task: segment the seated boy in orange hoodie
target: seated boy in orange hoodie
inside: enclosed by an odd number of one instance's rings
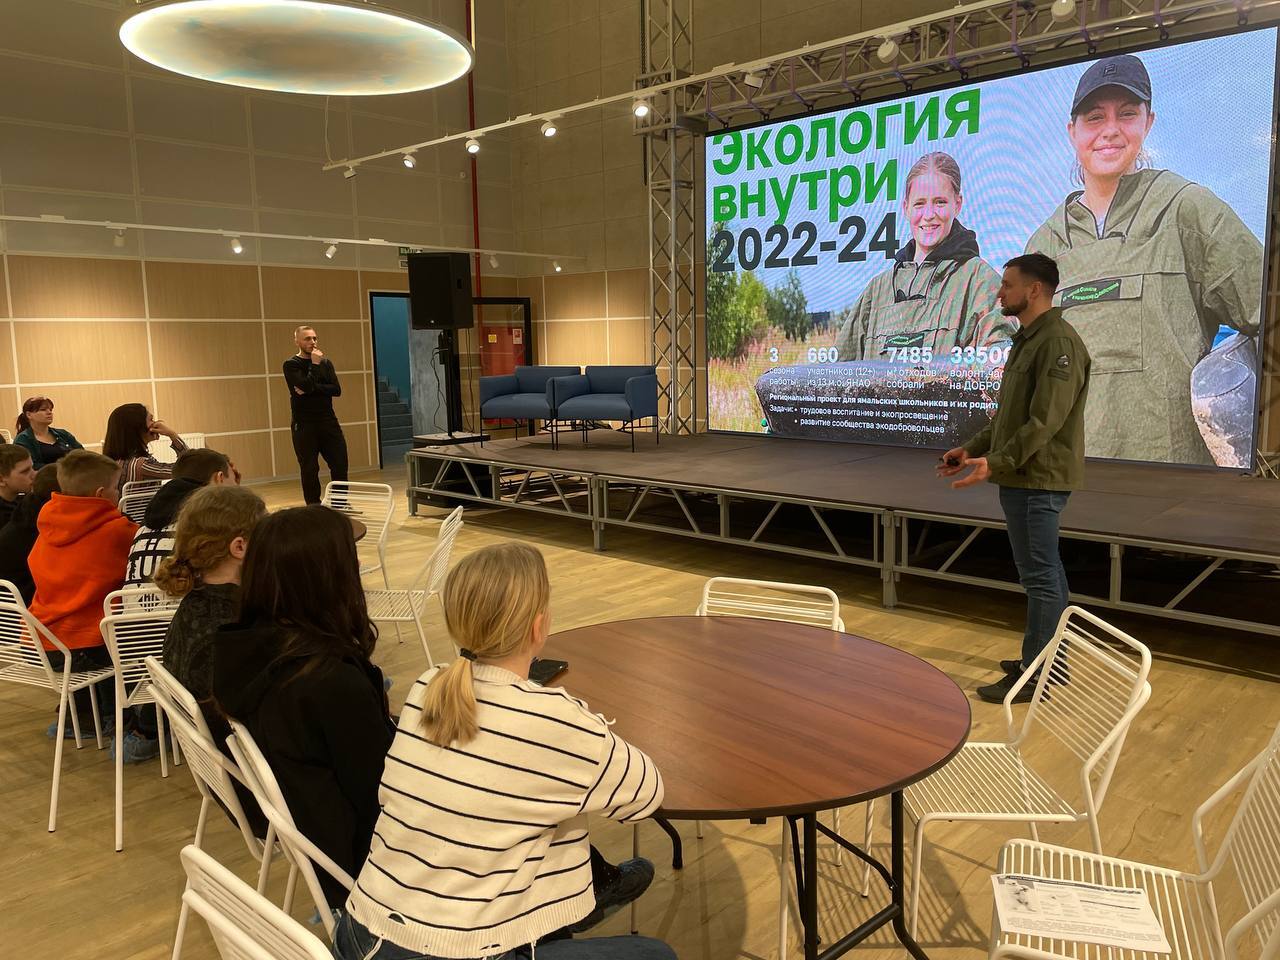
[[[105,596],[123,584],[126,561],[138,526],[118,511],[119,464],[107,457],[85,450],[74,450],[58,462],[59,493],[54,493],[40,512],[37,522],[38,536],[27,561],[36,587],[30,611],[71,652],[71,670],[83,670],[112,665],[100,631]],[[114,684],[108,680],[96,684],[101,714],[106,719],[114,715]],[[76,695],[76,710],[92,723],[90,698],[82,691]],[[64,655],[46,645],[52,666],[61,671]],[[56,723],[49,728],[56,737]]]

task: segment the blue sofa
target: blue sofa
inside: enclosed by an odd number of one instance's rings
[[[554,420],[554,411],[549,402],[550,394],[548,383],[554,378],[578,375],[581,369],[576,366],[516,366],[513,374],[481,377],[479,382],[480,415],[482,420],[495,420],[504,419],[528,421],[531,429],[533,420]]]
[[[638,366],[586,366],[584,374],[553,377],[548,383],[549,403],[554,421],[621,421],[624,431],[631,434],[631,448],[635,449],[635,421],[652,418],[656,444],[658,436],[658,384],[654,365]]]

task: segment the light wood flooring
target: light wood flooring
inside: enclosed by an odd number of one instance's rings
[[[0,911],[0,957],[166,959],[170,954],[183,878],[177,852],[192,836],[199,800],[185,766],[161,780],[157,761],[125,770],[125,850],[114,853],[112,835],[112,767],[105,750],[66,751],[58,830],[45,830],[53,746],[44,734],[56,704],[46,692],[0,685],[0,881],[6,889]],[[455,554],[512,538],[538,544],[545,553],[552,575],[554,625],[559,629],[626,617],[693,612],[704,579],[719,574],[825,584],[840,594],[847,630],[901,647],[938,665],[968,691],[993,677],[997,660],[1016,652],[1023,618],[1020,597],[912,581],[898,611],[880,607],[878,576],[829,564],[727,548],[645,532],[610,530],[608,552],[592,552],[589,526],[519,512],[468,509]],[[1152,698],[1132,730],[1101,817],[1107,853],[1191,868],[1190,814],[1212,791],[1261,747],[1280,718],[1280,664],[1274,639],[1120,616],[1115,621],[1153,648]],[[642,931],[668,940],[684,960],[726,960],[777,956],[778,826],[708,822],[703,841],[684,823],[686,866],[679,875],[670,870],[668,842],[655,826],[643,833],[643,849],[658,865],[657,879],[640,904]],[[919,938],[932,958],[974,960],[985,953],[991,905],[989,876],[1009,827],[956,824],[937,827],[926,873]],[[876,887],[869,901],[858,896],[861,874],[847,855],[838,867],[828,854],[820,865],[820,906],[827,942],[876,908]],[[405,583],[430,551],[443,511],[426,508],[419,518],[406,518],[401,498],[388,547],[391,583]],[[421,649],[408,629],[401,645],[384,626],[376,658],[402,691],[423,668]],[[236,832],[214,811],[205,848],[247,878],[251,862]],[[630,829],[602,821],[592,828],[595,842],[614,860],[630,856]],[[1003,737],[1001,709],[974,700],[974,739]],[[188,928],[183,960],[209,960],[216,954],[202,922]],[[872,958],[906,955],[882,932],[850,955]],[[424,625],[438,659],[450,650],[438,608],[433,607]],[[298,502],[296,482],[258,487],[272,507]],[[1086,829],[1048,828],[1041,839],[1087,848]],[[626,933],[625,911],[599,928],[598,933]],[[860,839],[860,810],[846,813],[846,834]],[[304,920],[313,908],[302,891],[294,914]],[[402,491],[402,473],[388,470],[383,477]],[[285,870],[275,872],[272,892],[278,898]],[[789,956],[800,956],[795,923]]]

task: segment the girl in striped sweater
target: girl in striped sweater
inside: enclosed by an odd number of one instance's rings
[[[421,676],[409,694],[384,770],[380,793],[381,810],[369,854],[335,935],[334,954],[341,960],[414,960],[440,958],[511,960],[529,957],[540,940],[587,917],[595,907],[587,823],[590,812],[628,823],[650,816],[663,802],[663,780],[649,757],[612,733],[607,722],[561,689],[542,688],[527,679],[531,661],[544,646],[549,629],[549,582],[541,553],[521,543],[482,548],[459,562],[448,577],[443,595],[446,623],[461,652],[457,661]],[[674,953],[660,941],[631,936],[585,940],[551,939],[538,946],[537,955],[544,960],[674,960]]]

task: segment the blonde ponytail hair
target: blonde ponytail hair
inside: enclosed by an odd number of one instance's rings
[[[442,594],[446,627],[463,654],[433,677],[427,688],[422,711],[422,729],[428,740],[440,746],[469,743],[478,733],[472,659],[499,659],[520,651],[530,640],[534,619],[549,610],[550,590],[545,562],[539,550],[524,544],[510,543],[485,547],[465,557],[449,573]]]
[[[246,537],[266,512],[265,504],[255,492],[237,485],[209,485],[194,491],[182,504],[176,519],[174,548],[172,554],[161,562],[154,575],[153,583],[174,597],[184,596],[200,584],[203,575],[223,561],[228,555],[231,542],[238,537]]]

